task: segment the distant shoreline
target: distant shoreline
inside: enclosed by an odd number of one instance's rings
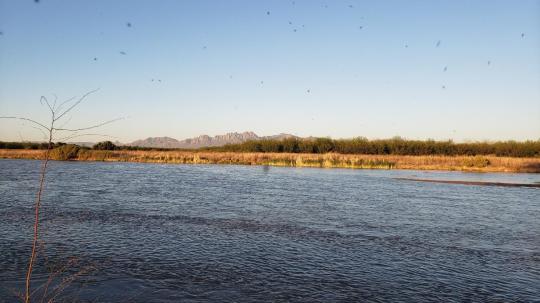
[[[540,158],[525,158],[486,156],[442,156],[438,155],[428,156],[376,155],[339,154],[334,153],[322,154],[288,153],[269,153],[198,151],[135,151],[119,150],[115,151],[93,150],[81,150],[70,160],[81,161],[128,162],[186,164],[222,164],[255,165],[332,168],[371,169],[393,169],[432,170],[480,172],[540,173]],[[0,149],[0,158],[7,159],[44,159],[45,150],[7,149]]]

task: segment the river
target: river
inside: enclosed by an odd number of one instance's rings
[[[42,211],[42,253],[36,266],[34,288],[44,284],[48,275],[46,264],[69,264],[65,277],[78,276],[58,297],[105,302],[351,302],[388,302],[539,301],[540,294],[540,189],[415,182],[395,178],[408,178],[528,183],[540,182],[540,174],[504,174],[413,171],[328,169],[247,166],[72,162],[52,162],[48,172]],[[40,162],[31,160],[0,160],[0,298],[6,302],[15,300],[15,292],[22,289],[31,243],[33,205],[38,183]]]

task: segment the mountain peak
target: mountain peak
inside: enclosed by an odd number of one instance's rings
[[[260,137],[252,131],[245,131],[240,133],[236,132],[230,132],[223,135],[217,135],[212,137],[207,135],[202,135],[192,138],[185,139],[180,141],[169,137],[150,137],[143,140],[138,140],[126,145],[143,147],[164,148],[186,148],[191,149],[205,147],[215,147],[230,144],[237,144],[253,140],[270,139],[279,140],[287,138],[297,138],[296,136],[289,134],[282,133],[277,135],[271,136]]]
[[[127,145],[133,146],[146,147],[172,148],[176,148],[177,144],[178,146],[179,141],[173,138],[167,137],[149,137],[143,140],[137,140]]]

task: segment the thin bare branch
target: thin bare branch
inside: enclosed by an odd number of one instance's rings
[[[85,94],[75,102],[75,103],[62,113],[56,118],[53,120],[56,121],[60,119],[66,114],[69,112],[79,104],[89,95],[99,90],[99,88],[94,90],[93,90]]]
[[[51,129],[38,122],[34,120],[22,117],[13,117],[15,116],[10,117],[4,116],[0,116],[0,119],[15,119],[32,122],[33,123],[43,128],[48,131],[51,131]]]
[[[28,126],[35,129],[41,132],[43,136],[43,139],[46,140],[47,140],[47,134],[40,128],[39,128],[32,126]]]
[[[68,277],[63,279],[58,286],[55,287],[51,293],[52,297],[47,301],[49,303],[54,302],[55,299],[60,295],[62,291],[70,285],[74,281],[78,278],[95,270],[96,270],[96,267],[89,265],[91,266],[86,266],[84,267],[76,273]]]
[[[124,119],[124,117],[119,117],[121,118],[118,118],[103,122],[93,126],[76,129],[58,128],[53,128],[54,131],[62,131],[75,132],[93,129],[96,128]]]
[[[43,302],[47,296],[48,290],[50,285],[51,285],[55,278],[61,275],[68,270],[71,266],[76,264],[78,261],[74,259],[68,259],[68,261],[64,265],[57,269],[51,269],[51,273],[50,273],[48,278],[47,281],[40,286],[34,289],[34,290],[31,295],[31,296],[35,294],[40,290],[43,289],[43,292],[42,297],[40,302]]]
[[[48,101],[48,100],[45,96],[41,96],[40,101],[41,104],[43,104],[42,100],[44,100],[46,104],[50,110],[51,114],[53,118],[54,121],[54,116],[55,112],[53,108]]]
[[[56,107],[55,109],[57,101],[58,98],[56,94],[53,94],[53,95],[55,98],[54,102],[52,106],[54,112],[55,111],[56,113]]]
[[[64,126],[68,124],[72,119],[73,116],[69,116],[67,120],[58,127],[60,128],[64,128]]]
[[[75,96],[73,97],[72,97],[66,100],[60,104],[59,104],[57,108],[54,109],[56,110],[54,111],[59,112],[64,105],[70,102],[76,98]]]
[[[60,138],[54,138],[54,141],[61,141],[68,140],[79,137],[88,136],[94,136],[105,137],[109,138],[118,139],[118,137],[102,134],[94,134],[86,133],[84,134],[80,134],[72,135]]]

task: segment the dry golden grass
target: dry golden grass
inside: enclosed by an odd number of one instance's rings
[[[12,149],[0,149],[0,158],[9,159],[43,159],[45,154],[45,150],[34,150]]]
[[[327,154],[264,153],[207,152],[179,151],[113,151],[81,150],[75,160],[88,161],[135,162],[165,163],[204,164],[229,164],[309,167],[336,168],[398,169],[443,170],[489,172],[527,172],[540,173],[540,158],[519,158],[488,156],[411,156],[389,155],[362,155],[340,154],[331,153]],[[0,149],[0,158],[27,159],[40,159],[45,155],[43,150],[12,150]]]

